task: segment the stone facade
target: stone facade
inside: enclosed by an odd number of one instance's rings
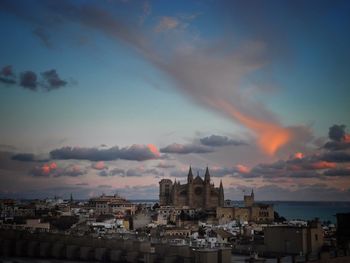
[[[165,206],[170,205],[178,208],[187,207],[196,209],[200,208],[209,209],[214,209],[219,206],[224,206],[224,192],[222,182],[220,182],[220,187],[216,188],[210,181],[210,175],[208,167],[206,169],[204,180],[198,175],[194,178],[192,172],[191,166],[187,177],[187,184],[181,184],[175,180],[174,184],[170,179],[164,179],[159,182],[160,186],[160,192],[159,197],[161,206]]]
[[[249,195],[244,195],[244,207],[217,207],[216,214],[220,224],[224,224],[234,220],[242,221],[263,222],[272,222],[274,219],[274,211],[273,206],[269,204],[255,203],[254,196],[254,191]]]
[[[102,214],[115,214],[119,212],[121,212],[128,215],[132,215],[135,214],[136,206],[124,198],[121,197],[115,194],[116,195],[111,196],[105,195],[103,193],[103,195],[99,197],[91,198],[89,202],[92,207],[95,207],[95,213],[99,215]]]

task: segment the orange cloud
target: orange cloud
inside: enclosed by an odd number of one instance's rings
[[[250,172],[250,168],[246,166],[239,164],[235,166],[235,167],[239,173],[246,174]]]
[[[292,136],[291,131],[275,123],[263,121],[258,119],[251,116],[246,115],[240,112],[230,103],[224,100],[219,99],[209,101],[210,104],[215,107],[226,112],[230,116],[241,123],[248,128],[254,132],[257,137],[257,142],[260,148],[266,153],[270,155],[274,155],[278,149],[284,145],[291,140]]]
[[[147,146],[150,151],[157,157],[160,157],[160,153],[158,149],[155,145],[151,144],[148,144]]]
[[[102,161],[100,161],[96,163],[93,165],[93,169],[94,168],[98,170],[102,170],[106,168],[105,163]]]
[[[304,154],[300,152],[298,152],[294,154],[294,158],[296,159],[300,159],[304,158]]]
[[[329,169],[336,168],[336,163],[324,161],[320,161],[318,162],[312,163],[311,166],[313,169]]]
[[[50,169],[54,170],[57,169],[57,164],[54,162],[49,165]]]
[[[50,173],[50,169],[51,170],[49,165],[46,164],[42,166],[41,169],[43,174],[48,175]]]
[[[349,143],[350,143],[350,134],[345,134],[344,137],[344,142]]]

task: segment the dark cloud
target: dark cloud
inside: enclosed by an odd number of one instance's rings
[[[38,156],[34,154],[30,153],[19,153],[14,155],[10,158],[13,160],[25,162],[48,162],[49,160],[49,159],[42,156]]]
[[[34,31],[33,29],[33,34],[43,43],[45,47],[50,48],[52,48],[52,44],[49,36],[46,30],[42,27],[37,27]]]
[[[136,169],[128,169],[126,173],[126,176],[131,177],[141,177],[143,175],[141,171]]]
[[[335,151],[333,152],[328,152],[323,154],[319,156],[320,159],[325,161],[332,162],[341,163],[350,162],[350,153],[346,151]]]
[[[89,148],[77,147],[65,147],[51,151],[50,156],[54,159],[60,159],[64,160],[73,159],[81,160],[100,161],[108,161],[121,159],[125,160],[129,160],[142,161],[156,159],[160,158],[159,153],[154,151],[150,146],[144,145],[137,145],[135,144],[129,147],[121,148],[116,146],[108,149]]]
[[[214,152],[214,149],[207,146],[202,145],[190,144],[180,144],[174,143],[172,144],[160,149],[160,152],[165,153],[185,154],[196,153],[207,153]]]
[[[44,81],[42,85],[42,88],[46,89],[48,91],[61,88],[67,85],[68,82],[60,78],[57,73],[56,70],[52,69],[53,70],[44,71],[46,72],[41,73],[42,78]]]
[[[57,89],[64,87],[68,85],[68,81],[64,80],[60,77],[55,69],[51,69],[43,72],[40,75],[40,79],[34,71],[30,70],[20,73],[19,78],[19,85],[24,88],[33,91],[38,91],[40,87],[40,89],[45,91],[49,91]],[[17,84],[17,76],[13,73],[12,66],[8,65],[2,68],[0,72],[0,82],[7,84]],[[70,84],[74,84],[72,80]]]
[[[344,125],[334,125],[329,128],[329,132],[328,134],[330,139],[335,141],[340,142],[344,140],[345,139],[346,131],[345,133],[346,126]]]
[[[212,136],[205,137],[200,139],[200,142],[204,145],[208,146],[217,147],[231,145],[239,146],[242,145],[247,145],[247,143],[240,140],[237,140],[231,139],[225,136],[215,135],[210,135]]]
[[[26,71],[20,74],[20,86],[21,86],[26,89],[29,89],[36,92],[38,84],[37,80],[37,76],[35,72],[31,71]]]
[[[329,176],[350,176],[350,168],[344,168],[340,169],[336,169],[330,170],[324,172],[324,175]]]
[[[115,169],[110,170],[110,175],[117,176],[123,176],[125,175],[125,171],[123,169],[117,168],[113,168]]]
[[[103,170],[99,172],[98,175],[104,177],[106,177],[110,175],[108,171],[107,170]]]
[[[35,155],[30,153],[20,153],[12,156],[12,160],[23,161],[27,162],[31,162],[35,161]]]
[[[334,125],[329,128],[329,133],[328,133],[330,141],[326,143],[325,142],[324,148],[333,151],[343,150],[350,149],[350,134],[346,134],[346,125]]]
[[[159,168],[168,169],[173,168],[176,166],[172,164],[160,163],[159,163],[154,167]]]
[[[324,146],[324,148],[330,150],[334,151],[350,149],[350,142],[344,141],[328,141]]]
[[[5,84],[15,84],[16,82],[14,73],[11,65],[7,65],[3,67],[0,72],[0,82],[4,83]]]
[[[14,73],[11,65],[8,65],[4,66],[1,70],[0,75],[7,77],[12,76],[14,76]]]

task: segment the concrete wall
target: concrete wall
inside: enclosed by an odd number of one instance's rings
[[[266,246],[267,251],[271,252],[291,254],[299,254],[300,252],[307,253],[306,234],[306,229],[297,227],[267,227],[264,231],[264,242]]]

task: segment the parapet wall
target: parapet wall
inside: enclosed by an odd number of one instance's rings
[[[186,246],[182,246],[159,243],[153,244],[147,240],[117,238],[109,239],[86,237],[80,237],[60,234],[44,233],[33,234],[25,231],[7,230],[0,230],[0,258],[22,257],[50,259],[61,259],[82,261],[113,262],[144,262],[148,263],[159,262],[159,263],[166,262],[172,263],[181,262],[197,263],[202,262],[210,262],[227,263],[231,262],[231,249],[224,248],[205,250],[197,249]]]

